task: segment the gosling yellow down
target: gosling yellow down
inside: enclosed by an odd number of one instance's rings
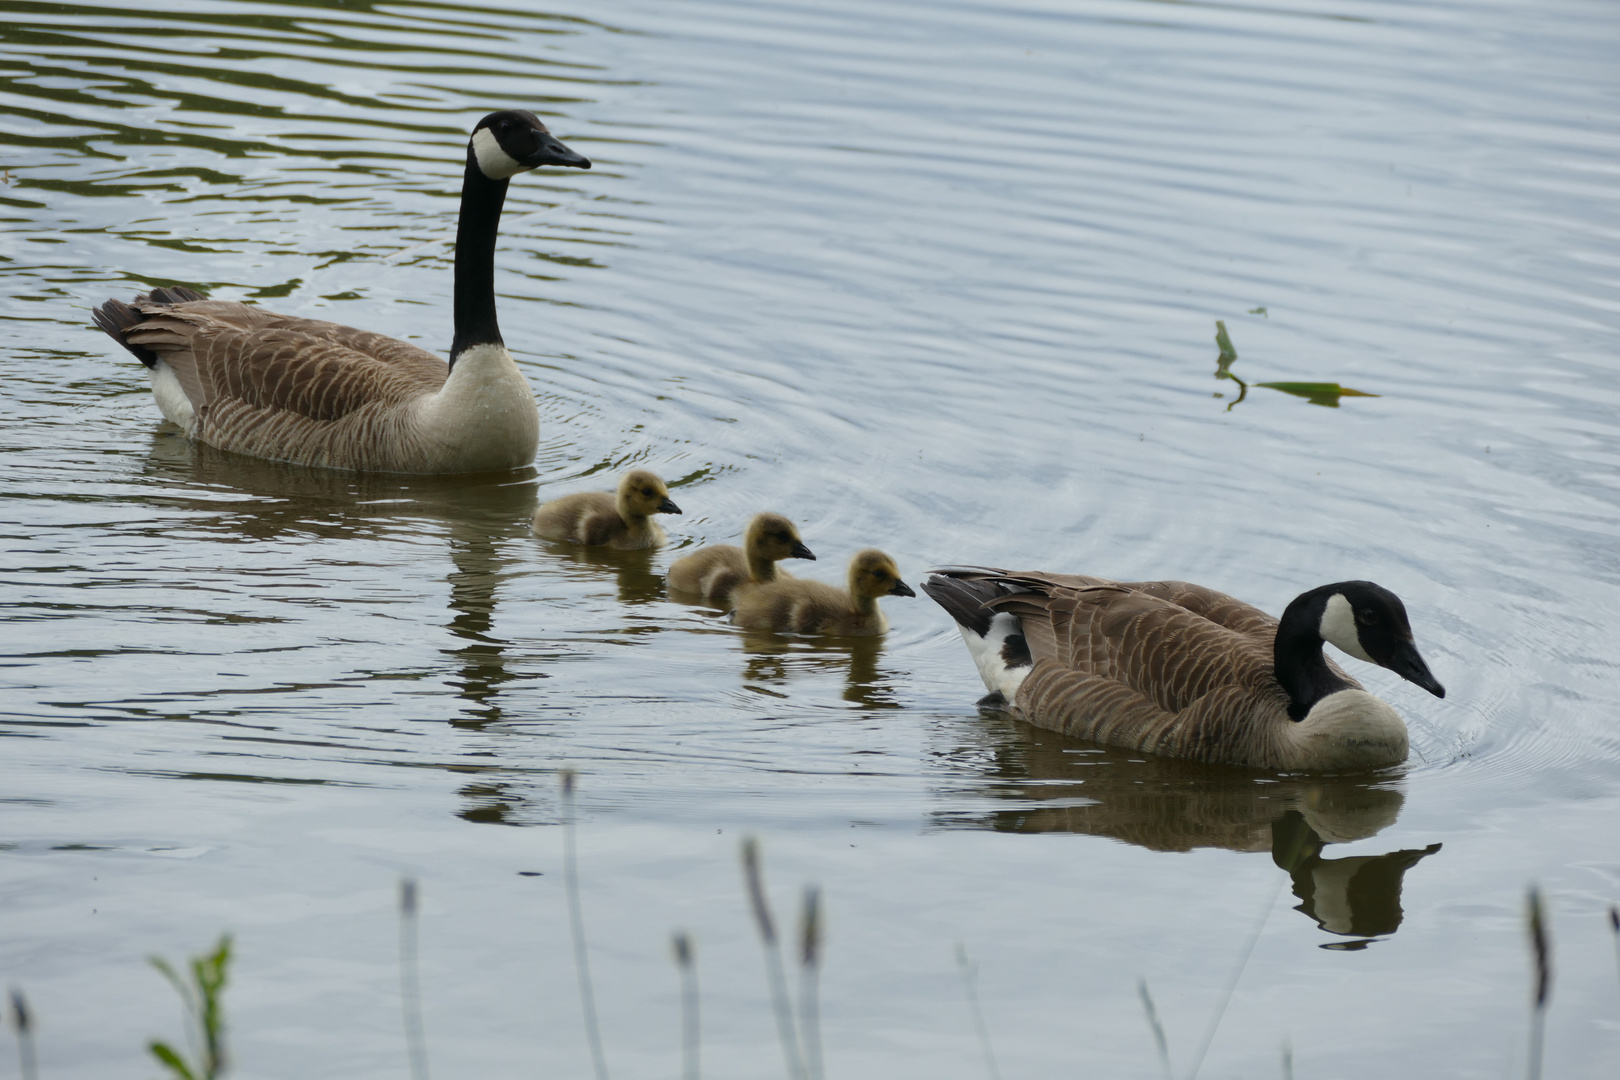
[[[850,562],[848,590],[840,589],[820,582],[795,579],[781,579],[740,590],[732,621],[745,629],[839,636],[871,636],[886,633],[888,623],[877,602],[883,595],[914,596],[914,591],[901,580],[896,563],[878,549],[866,549],[856,554]]]
[[[754,516],[747,528],[742,549],[734,545],[708,545],[673,562],[667,576],[667,585],[671,590],[698,595],[719,604],[735,606],[738,589],[746,585],[759,585],[790,576],[776,566],[778,561],[788,558],[815,560],[815,556],[802,541],[795,525],[782,514],[767,512]]]
[[[624,550],[639,550],[661,546],[667,541],[663,528],[651,519],[652,514],[683,512],[670,498],[664,481],[650,470],[638,469],[624,474],[615,492],[586,492],[567,495],[541,505],[533,516],[533,532],[544,538]]]

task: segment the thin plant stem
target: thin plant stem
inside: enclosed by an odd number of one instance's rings
[[[1225,1012],[1232,998],[1249,959],[1260,938],[1282,884],[1286,878],[1279,874],[1277,882],[1257,922],[1222,998],[1213,1016],[1195,1057],[1192,1068],[1188,1075],[1188,1080],[1195,1080],[1215,1036]]]
[[[1293,1053],[1291,1041],[1285,1039],[1282,1048],[1282,1072],[1283,1080],[1294,1080]]]
[[[810,1080],[822,1080],[823,1074],[819,1014],[819,990],[818,986],[821,956],[822,932],[819,889],[809,886],[804,893],[801,933],[800,1033],[804,1051],[806,1070]]]
[[[976,988],[977,966],[970,961],[964,945],[959,942],[956,947],[956,955],[959,968],[962,974],[966,996],[988,1074],[992,1080],[1000,1080],[999,1071],[990,1040],[987,1026],[983,1016]]]
[[[174,967],[161,957],[150,957],[151,965],[162,974],[179,995],[190,1022],[187,1027],[188,1041],[197,1060],[194,1064],[187,1063],[182,1055],[166,1042],[154,1040],[148,1044],[149,1052],[174,1075],[189,1080],[217,1080],[227,1071],[228,1063],[223,1006],[223,992],[227,982],[232,951],[231,936],[227,934],[221,936],[213,952],[192,958],[188,966],[189,983]]]
[[[400,880],[399,897],[400,971],[402,1014],[411,1077],[415,1080],[428,1080],[429,1072],[420,992],[418,924],[418,889],[415,879],[405,877]]]
[[[700,1003],[693,944],[688,934],[680,932],[674,935],[672,944],[682,984],[682,1022],[683,1080],[700,1080]]]
[[[1552,963],[1550,937],[1544,900],[1538,887],[1532,886],[1527,895],[1526,917],[1535,974],[1535,979],[1527,1070],[1528,1080],[1539,1080],[1542,1070],[1545,1013],[1550,996],[1552,981]]]
[[[1159,1018],[1145,978],[1140,978],[1138,986],[1139,994],[1154,1040],[1156,1048],[1166,1080],[1173,1080],[1173,1075],[1166,1035]]]
[[[14,987],[10,993],[12,1025],[18,1038],[20,1077],[24,1080],[37,1080],[37,1057],[34,1039],[32,1014],[23,991]]]
[[[1611,905],[1608,912],[1611,929],[1615,938],[1617,965],[1617,970],[1620,970],[1620,906]]]
[[[806,1080],[806,1071],[795,1028],[778,942],[777,931],[764,891],[757,838],[747,837],[742,842],[741,859],[751,906],[762,942],[775,1017],[788,1073],[792,1080]]]
[[[589,967],[579,890],[575,844],[575,773],[568,768],[561,772],[562,811],[564,830],[564,872],[576,966],[587,1038],[597,1080],[607,1080],[608,1074],[601,1041]]]

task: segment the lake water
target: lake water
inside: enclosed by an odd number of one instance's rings
[[[1547,1076],[1611,1078],[1620,1055],[1620,977],[1608,906],[1620,900],[1620,199],[1620,12],[1605,2],[1504,3],[725,2],[530,5],[183,0],[154,11],[85,4],[5,4],[0,473],[5,560],[0,639],[0,977],[29,995],[45,1078],[149,1077],[148,1038],[180,1039],[179,1005],[146,958],[195,956],[228,930],[238,949],[226,1002],[238,1078],[409,1076],[399,992],[398,881],[418,880],[425,1041],[436,1076],[592,1076],[565,897],[560,771],[576,770],[579,886],[608,1067],[616,1078],[680,1074],[680,995],[669,935],[688,930],[696,943],[707,1078],[783,1075],[765,975],[737,864],[739,840],[758,835],[777,916],[790,927],[803,885],[820,885],[827,911],[821,1022],[829,1077],[990,1077],[957,950],[968,956],[996,1070],[1004,1077],[1164,1075],[1137,986],[1147,980],[1177,1076],[1188,1075],[1234,979],[1199,1076],[1505,1076],[1526,1069],[1532,980],[1524,895],[1536,883],[1548,899],[1557,970],[1546,1030]],[[1207,583],[1276,612],[1306,587],[1368,577],[1401,594],[1445,700],[1349,660],[1411,723],[1412,761],[1372,777],[1289,777],[1178,765],[1064,741],[974,707],[983,689],[947,616],[926,598],[887,600],[888,638],[855,646],[745,635],[663,595],[661,572],[685,547],[732,540],[756,510],[789,513],[821,560],[794,571],[835,581],[856,548],[883,546],[913,585],[927,566],[963,562]],[[503,331],[541,400],[543,440],[534,471],[473,481],[351,477],[235,458],[187,442],[158,418],[142,368],[89,324],[92,305],[170,282],[448,347],[451,249],[466,131],[494,107],[531,107],[597,167],[514,180],[498,256]],[[632,463],[660,471],[684,509],[666,552],[607,556],[534,540],[525,523],[538,498],[596,487]],[[1228,327],[1242,380],[1335,382],[1371,394],[1329,406],[1216,378],[1215,320]]]

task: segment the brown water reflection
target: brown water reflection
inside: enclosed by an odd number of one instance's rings
[[[1322,856],[1325,846],[1368,839],[1396,822],[1405,799],[1393,775],[1281,775],[1140,754],[1061,738],[1052,732],[1013,722],[1017,738],[995,738],[982,772],[993,781],[986,790],[1020,805],[983,814],[942,815],[949,823],[1017,833],[1068,832],[1110,837],[1155,851],[1186,852],[1199,847],[1270,853],[1275,864],[1290,874],[1299,909],[1329,933],[1360,939],[1323,946],[1340,949],[1364,947],[1371,939],[1394,933],[1402,921],[1401,890],[1405,871],[1440,848],[1442,844],[1334,859]]]
[[[748,658],[743,671],[744,683],[786,685],[795,672],[824,672],[843,675],[847,682],[841,698],[863,708],[886,709],[900,707],[895,699],[892,674],[882,669],[877,662],[883,651],[883,638],[835,638],[803,639],[768,633],[748,632],[743,635],[743,649]]]

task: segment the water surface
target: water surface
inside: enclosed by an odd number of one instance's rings
[[[4,14],[0,482],[5,547],[0,965],[38,1012],[44,1076],[146,1076],[145,1040],[178,1036],[176,1004],[144,958],[194,954],[228,929],[239,947],[228,1002],[238,1076],[407,1076],[397,985],[396,881],[420,879],[427,1044],[439,1075],[590,1075],[563,893],[558,770],[578,770],[582,893],[612,1074],[667,1077],[678,1069],[679,1012],[669,933],[694,933],[703,988],[706,1077],[760,1077],[782,1067],[735,860],[740,836],[759,834],[780,916],[816,881],[829,904],[824,1016],[829,1076],[987,1076],[956,957],[964,945],[1002,1075],[1159,1075],[1137,980],[1147,979],[1182,1076],[1252,941],[1202,1075],[1280,1075],[1285,1043],[1298,1076],[1511,1075],[1524,1066],[1531,981],[1521,905],[1532,881],[1549,894],[1559,967],[1547,1035],[1548,1076],[1609,1076],[1620,1051],[1620,994],[1606,907],[1620,899],[1620,757],[1614,651],[1620,638],[1617,152],[1620,21],[1604,3],[1268,5],[1173,3],[697,3],[563,6],[193,1],[146,13],[113,6],[11,3]],[[688,546],[731,540],[760,508],[791,514],[820,558],[801,572],[835,581],[855,549],[883,546],[912,582],[930,564],[973,562],[1207,583],[1277,612],[1303,588],[1356,576],[1399,592],[1447,699],[1358,668],[1411,722],[1409,766],[1369,777],[1285,777],[1158,762],[1059,739],[973,707],[982,690],[950,622],[927,599],[887,601],[887,640],[849,645],[745,635],[663,594],[661,571]],[[531,107],[596,167],[521,177],[510,188],[498,263],[503,329],[541,401],[543,440],[533,471],[471,481],[352,477],[240,459],[189,443],[159,420],[141,368],[89,324],[95,303],[172,283],[447,347],[451,245],[465,132],[484,111]],[[659,470],[684,508],[665,553],[601,554],[532,539],[525,520],[539,498],[610,484],[629,465]],[[1337,382],[1375,395],[1326,406],[1216,379],[1215,320],[1228,326],[1243,380]]]

